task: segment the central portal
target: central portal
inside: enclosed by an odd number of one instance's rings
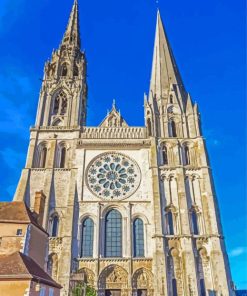
[[[105,296],[121,296],[121,290],[106,290],[105,292]]]

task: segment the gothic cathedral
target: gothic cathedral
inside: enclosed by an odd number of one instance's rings
[[[47,268],[52,277],[63,286],[62,296],[70,295],[74,280],[93,287],[100,296],[110,295],[119,296],[186,296],[204,296],[208,295],[231,296],[235,295],[221,227],[220,217],[205,142],[201,132],[198,108],[184,88],[159,12],[157,16],[157,21],[150,89],[149,94],[144,98],[145,120],[145,127],[130,127],[114,104],[106,117],[98,127],[90,127],[86,126],[87,104],[87,63],[85,53],[81,51],[79,25],[78,1],[75,0],[66,30],[59,49],[53,52],[51,58],[45,65],[35,126],[31,128],[31,133],[26,165],[22,172],[14,199],[24,201],[33,209],[35,192],[42,190],[46,198],[43,226],[50,234]]]

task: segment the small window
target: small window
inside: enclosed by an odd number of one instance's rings
[[[63,147],[61,150],[60,165],[60,166],[58,167],[63,168],[65,167],[66,155],[66,147]]]
[[[49,288],[49,296],[53,296],[54,294],[54,289],[53,288]]]
[[[41,287],[39,296],[45,296],[46,290],[46,288],[45,287]]]
[[[173,95],[170,95],[170,103],[173,104],[174,103],[173,99]]]
[[[22,236],[22,229],[17,229],[16,235],[18,236]]]
[[[62,64],[61,75],[61,76],[65,76],[63,77],[67,76],[67,71],[68,73],[67,66],[65,63],[63,66]]]
[[[57,237],[58,233],[59,219],[57,215],[54,215],[50,221],[50,236],[53,237]]]
[[[193,234],[195,235],[199,235],[198,220],[197,214],[194,209],[191,214],[192,230]]]
[[[189,165],[190,163],[190,153],[189,148],[190,147],[186,146],[184,148],[184,165]]]
[[[163,165],[168,165],[168,155],[167,148],[168,147],[164,146],[162,151],[163,161]]]
[[[77,66],[75,64],[74,69],[74,74],[73,72],[74,76],[78,77],[77,76],[79,75],[79,71]]]
[[[40,152],[39,167],[41,168],[45,168],[46,166],[47,151],[47,147],[42,147]]]
[[[169,137],[177,137],[176,124],[174,121],[175,120],[169,120],[168,125],[168,129]]]
[[[152,130],[151,121],[149,117],[147,120],[147,124],[148,136],[152,136]]]
[[[167,214],[167,225],[168,235],[174,235],[174,230],[173,219],[173,215],[171,211],[170,210]]]

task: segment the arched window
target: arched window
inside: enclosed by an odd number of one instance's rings
[[[66,94],[62,91],[60,91],[56,96],[54,100],[53,115],[63,115],[67,113],[68,102]]]
[[[172,296],[177,296],[178,295],[177,290],[177,282],[175,278],[173,279],[172,280]]]
[[[162,151],[163,161],[163,165],[168,165],[168,153],[166,145],[165,147],[164,145]]]
[[[59,110],[59,103],[60,101],[58,95],[55,99],[54,103],[53,114],[53,115],[57,115]]]
[[[147,120],[147,124],[148,136],[152,136],[152,130],[151,121],[149,117]]]
[[[92,257],[93,255],[93,246],[94,228],[94,224],[92,219],[88,218],[87,218],[83,221],[82,226],[82,230],[81,239],[82,237],[81,246],[81,257]]]
[[[57,215],[55,215],[51,218],[50,223],[50,236],[53,237],[57,237],[58,233],[59,219]]]
[[[177,137],[176,125],[173,119],[171,119],[170,121],[169,119],[168,125],[168,129],[169,137]]]
[[[200,279],[200,296],[206,296],[206,292],[205,283],[204,279]]]
[[[46,167],[47,151],[47,147],[42,147],[40,151],[39,162],[39,166],[40,168],[44,168]]]
[[[66,156],[66,147],[62,147],[60,155],[60,163],[59,167],[62,168],[66,167],[65,166]]]
[[[173,104],[173,95],[170,95],[170,103]]]
[[[199,235],[198,220],[197,214],[194,209],[193,211],[192,209],[191,216],[192,232],[195,235]]]
[[[167,229],[168,235],[174,235],[174,228],[173,219],[173,215],[171,211],[169,210],[166,215],[167,225]]]
[[[65,76],[63,77],[67,76],[68,68],[67,70],[67,65],[65,64],[63,64],[61,68],[61,76]]]
[[[140,219],[138,218],[134,220],[133,227],[133,243],[134,257],[144,257],[144,232],[143,221]]]
[[[188,146],[184,146],[184,165],[189,165],[190,163],[190,154],[189,147]]]
[[[107,215],[106,214],[105,225],[105,257],[122,257],[122,217],[120,213],[116,210],[115,209],[110,211],[109,211]]]
[[[74,71],[73,72],[74,76],[78,76],[79,75],[79,71],[77,65],[74,66]]]

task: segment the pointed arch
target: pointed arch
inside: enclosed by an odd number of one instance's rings
[[[176,124],[174,120],[175,119],[169,119],[168,124],[168,131],[169,137],[177,137],[177,133]]]
[[[183,150],[184,154],[183,152],[184,160],[184,165],[190,165],[190,149],[188,145],[184,145],[183,148]]]
[[[87,217],[82,221],[81,242],[81,257],[93,257],[93,249],[94,231],[94,224],[93,220],[89,217]]]
[[[57,91],[53,97],[53,106],[52,115],[65,115],[67,113],[68,103],[68,99],[66,94],[63,90],[59,90],[58,93]]]
[[[199,230],[198,215],[195,209],[193,208],[192,207],[191,214],[191,230],[194,235],[199,235]]]
[[[68,73],[68,67],[66,63],[64,63],[63,65],[62,63],[61,70],[61,75],[62,77],[66,77]]]
[[[121,213],[117,210],[116,209],[112,209],[106,214],[105,221],[105,257],[122,257],[122,217]]]
[[[147,128],[148,136],[152,136],[152,128],[151,119],[149,118],[147,118]]]
[[[163,145],[162,148],[162,155],[163,165],[168,165],[168,149],[166,145]]]
[[[57,213],[53,213],[55,214],[52,214],[49,220],[49,236],[52,237],[56,237],[58,236],[59,224],[59,217]]]
[[[143,257],[145,256],[144,243],[144,227],[143,220],[139,218],[135,218],[135,219],[133,222],[133,256],[136,257]]]
[[[47,143],[45,142],[43,142],[38,145],[38,147],[36,157],[35,166],[39,168],[45,168],[46,166],[47,160],[47,156],[48,152]]]

